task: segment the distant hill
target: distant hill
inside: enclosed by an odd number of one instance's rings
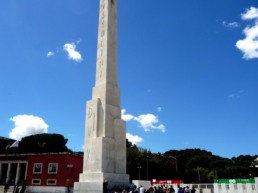
[[[189,173],[184,175],[188,180],[198,181],[197,176],[199,170],[201,177],[201,182],[212,182],[213,179],[217,177],[221,179],[224,178],[247,178],[254,177],[258,176],[258,169],[252,166],[258,165],[257,161],[253,161],[258,157],[257,155],[252,156],[248,155],[241,155],[237,157],[233,157],[230,159],[221,157],[213,154],[205,150],[197,149],[187,149],[183,150],[169,150],[162,155],[169,156],[173,156],[178,159],[178,164],[182,164],[186,165],[189,169]],[[196,176],[193,178],[189,177],[191,176]]]

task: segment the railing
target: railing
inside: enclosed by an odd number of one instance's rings
[[[180,186],[184,187],[188,186],[190,190],[191,189],[194,187],[195,187],[196,191],[196,193],[214,193],[214,185],[212,184],[183,184]]]
[[[196,193],[257,193],[256,190],[256,185],[254,184],[180,184],[181,187],[185,187],[188,186],[191,190],[194,186],[196,190]],[[177,193],[177,186],[173,186],[176,190]],[[217,186],[217,190],[217,191],[215,190],[216,188],[213,186]]]

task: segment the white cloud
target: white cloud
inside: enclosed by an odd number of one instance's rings
[[[235,97],[240,98],[242,93],[245,91],[243,90],[241,90],[236,93],[234,93],[228,96],[228,98],[234,98]]]
[[[255,19],[255,21],[254,26],[249,27],[248,25],[243,31],[246,37],[245,39],[237,41],[236,46],[238,49],[242,51],[244,55],[243,58],[245,59],[249,59],[258,58],[258,8],[250,7],[250,9],[246,9],[246,13],[242,14],[241,13],[242,19],[243,20],[248,20]]]
[[[155,126],[154,124],[158,124],[159,122],[158,117],[152,114],[148,114],[144,115],[141,115],[137,117],[134,117],[134,120],[138,121],[140,123],[140,127],[143,127],[144,129],[144,131],[150,131],[152,129],[158,129],[162,131],[163,132],[165,132],[165,126],[161,124],[159,126]]]
[[[162,110],[161,106],[160,108],[159,106],[157,109],[158,112],[161,112]]]
[[[76,41],[77,44],[81,43],[82,39],[80,37],[78,41]]]
[[[84,145],[80,146],[83,148],[81,149],[84,149]]]
[[[49,131],[47,130],[49,126],[45,123],[43,119],[39,117],[31,115],[19,115],[9,119],[14,122],[15,126],[15,128],[9,133],[9,137],[17,140],[21,140],[21,138],[26,136],[43,133],[47,133]]]
[[[161,130],[164,134],[165,130],[165,126],[162,124],[158,125],[160,126],[154,127],[156,126],[152,127],[152,128]]]
[[[48,51],[47,57],[49,57],[54,55],[56,54],[50,51],[49,53]]]
[[[81,62],[82,60],[81,54],[77,51],[75,51],[76,47],[77,46],[73,44],[75,43],[70,44],[68,43],[63,46],[64,50],[68,52],[68,58],[76,61],[77,62]]]
[[[231,22],[233,23],[228,23],[227,26],[231,28],[235,28],[239,26],[240,25],[236,22]]]
[[[122,120],[127,121],[134,120],[140,123],[141,124],[137,127],[141,127],[144,128],[144,131],[150,131],[152,129],[157,129],[163,131],[161,132],[165,132],[165,126],[161,124],[159,125],[155,125],[159,123],[158,117],[152,114],[141,115],[137,117],[134,116],[130,114],[125,114],[126,110],[124,108],[121,112],[122,116]],[[160,108],[159,106],[158,111],[160,110],[161,112],[161,106]]]
[[[256,19],[258,18],[258,8],[252,7],[249,8],[251,9],[246,9],[246,13],[241,14],[243,20]]]
[[[138,136],[134,136],[129,133],[126,133],[126,137],[132,144],[136,144],[141,142],[144,140],[142,138]]]
[[[122,120],[127,121],[129,121],[133,119],[135,117],[133,115],[129,114],[125,114],[126,110],[124,108],[122,111]]]
[[[224,21],[221,23],[226,27],[230,29],[231,29],[235,28],[239,26],[240,25],[236,22],[226,23],[228,22]]]

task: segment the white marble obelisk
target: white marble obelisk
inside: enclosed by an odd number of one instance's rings
[[[117,35],[117,0],[100,0],[99,30],[98,35],[98,43],[96,77],[95,87],[93,89],[92,100],[87,102],[85,136],[84,163],[83,172],[80,176],[79,182],[75,183],[74,190],[75,193],[103,193],[103,182],[108,179],[109,187],[114,185],[127,186],[129,183],[129,175],[126,174],[126,123],[121,120],[120,97],[120,90],[118,86]]]

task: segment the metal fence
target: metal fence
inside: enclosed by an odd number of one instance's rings
[[[256,190],[256,185],[254,184],[182,184],[179,186],[184,187],[188,186],[191,190],[194,186],[195,188],[197,193],[257,193]],[[8,193],[12,193],[13,191],[14,186],[10,186]],[[4,186],[0,186],[0,193],[4,193]],[[177,189],[178,191],[177,185],[174,185],[174,189],[175,189],[177,193]],[[218,189],[218,191],[216,192],[215,187],[213,187],[217,185]],[[61,191],[56,190],[55,193],[60,193]]]
[[[194,186],[196,190],[196,193],[257,193],[256,190],[256,185],[254,184],[182,184],[179,186],[184,187],[188,186],[191,190]],[[178,189],[177,186],[174,186],[176,193]],[[216,187],[214,186],[217,186],[217,190],[216,192]]]
[[[196,193],[214,193],[214,184],[183,184],[180,186],[184,187],[188,186],[191,190],[194,186],[196,190]]]
[[[218,193],[256,193],[256,185],[254,184],[227,184],[225,185],[226,189],[226,191],[224,190],[223,192],[223,185],[220,184],[218,187]]]

